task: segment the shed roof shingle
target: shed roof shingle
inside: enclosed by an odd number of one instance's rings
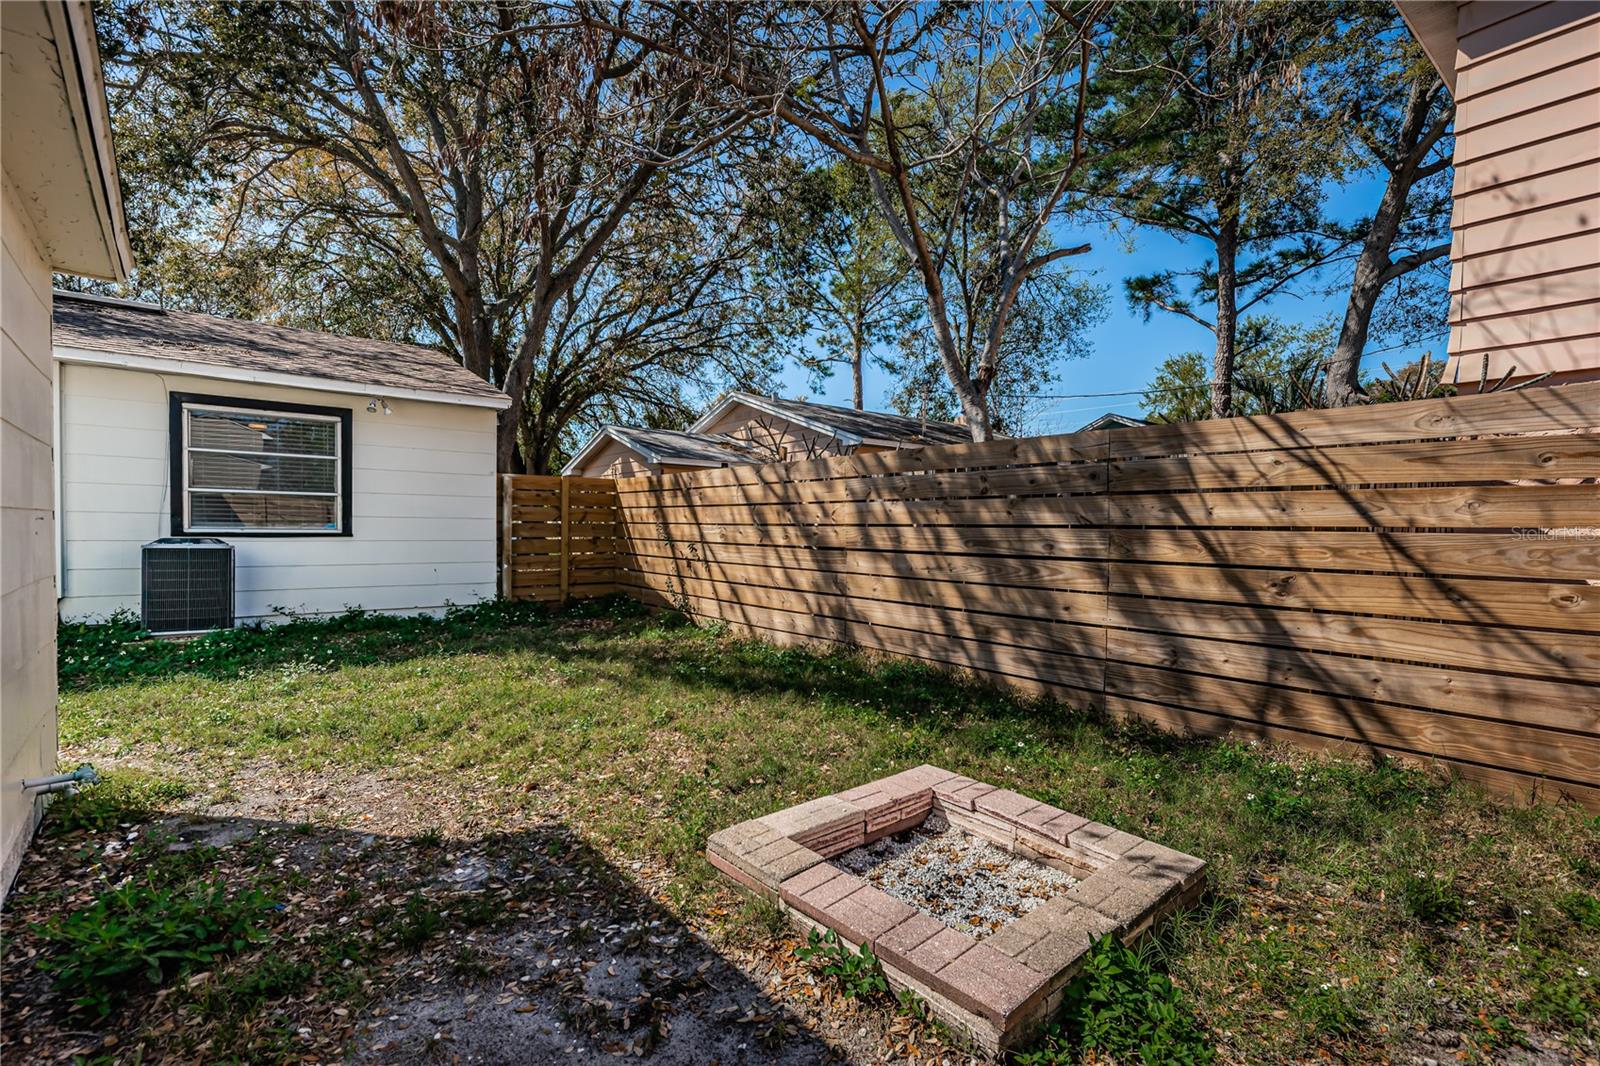
[[[845,407],[806,401],[782,399],[739,392],[726,394],[723,400],[759,404],[788,418],[823,425],[866,440],[891,441],[903,444],[971,443],[972,437],[968,427],[955,423]],[[720,403],[712,407],[713,412],[722,407]]]
[[[382,389],[404,389],[483,399],[504,398],[504,394],[439,351],[430,348],[113,301],[58,291],[55,295],[53,344],[100,352],[174,360],[252,371],[287,374]]]
[[[723,463],[749,463],[757,461],[741,443],[725,435],[702,434],[684,431],[614,426],[607,426],[605,431],[633,447],[650,453],[659,461],[699,461]]]

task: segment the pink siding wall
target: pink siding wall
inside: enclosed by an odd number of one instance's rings
[[[1459,381],[1467,392],[1475,388],[1487,353],[1491,382],[1514,365],[1515,380],[1552,370],[1560,381],[1600,377],[1600,0],[1473,0],[1458,7],[1457,106],[1449,355],[1445,379]]]

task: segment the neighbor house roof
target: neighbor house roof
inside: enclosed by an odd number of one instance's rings
[[[699,432],[714,423],[734,406],[741,405],[799,425],[818,433],[830,436],[848,445],[865,444],[888,447],[945,443],[971,443],[971,430],[960,424],[803,401],[778,399],[735,390],[725,394],[690,429]]]
[[[503,408],[509,406],[509,398],[440,351],[420,346],[374,340],[174,310],[122,300],[58,291],[55,298],[53,343],[58,361],[154,370],[262,384]]]
[[[614,441],[640,454],[648,463],[714,467],[751,463],[756,461],[740,442],[726,436],[662,429],[651,429],[606,425],[594,434],[563,469],[563,475],[575,473],[594,451],[608,441]]]
[[[1081,427],[1077,432],[1084,432],[1108,429],[1142,427],[1150,424],[1147,420],[1112,412],[1107,412]]]

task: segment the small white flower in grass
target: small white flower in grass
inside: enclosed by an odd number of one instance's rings
[[[1581,965],[1576,967],[1576,975],[1582,978],[1586,978],[1590,976],[1589,971]]]
[[[1331,983],[1325,982],[1320,985],[1320,990],[1327,991],[1331,989]]]

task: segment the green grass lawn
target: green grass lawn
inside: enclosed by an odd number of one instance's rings
[[[1555,1044],[1560,1057],[1594,1055],[1600,1026],[1600,820],[1570,806],[1512,809],[1413,769],[1313,758],[1266,746],[1188,741],[1113,727],[1054,704],[1018,700],[917,665],[777,648],[611,602],[556,615],[495,605],[439,621],[355,617],[176,644],[135,640],[127,626],[62,631],[61,734],[68,753],[91,752],[102,762],[135,755],[148,767],[180,754],[196,788],[226,791],[230,773],[245,764],[391,775],[445,789],[471,789],[494,810],[556,816],[616,862],[664,869],[667,903],[683,921],[715,938],[756,935],[702,856],[707,834],[729,824],[926,761],[1001,785],[1209,859],[1214,890],[1202,907],[1172,922],[1148,950],[1177,986],[1223,1060],[1256,1062],[1302,1058],[1492,1060]]]

